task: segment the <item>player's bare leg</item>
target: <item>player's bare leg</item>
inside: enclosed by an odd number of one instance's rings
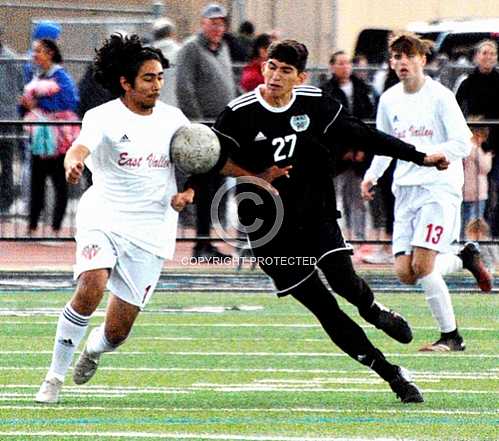
[[[84,272],[80,275],[75,293],[70,302],[66,305],[59,318],[55,339],[51,366],[35,398],[36,402],[52,404],[59,402],[59,395],[67,372],[71,364],[75,351],[86,332],[90,317],[101,302],[110,272],[106,269],[99,269]]]
[[[138,307],[130,304],[111,294],[108,303],[105,322],[100,326],[93,329],[88,338],[86,345],[79,358],[75,366],[73,374],[73,379],[76,384],[85,384],[93,377],[98,367],[99,360],[101,355],[106,352],[111,352],[117,349],[126,339],[130,332],[134,322],[140,311]]]

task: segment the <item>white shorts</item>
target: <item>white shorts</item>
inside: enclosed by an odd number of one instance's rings
[[[460,228],[460,206],[456,204],[457,198],[440,192],[437,196],[426,188],[415,186],[401,186],[397,188],[395,203],[393,241],[393,254],[411,254],[414,247],[419,247],[433,250],[443,253],[453,251],[453,246],[458,241]]]
[[[128,240],[116,234],[99,230],[90,230],[77,234],[76,239],[76,263],[74,267],[74,275],[75,281],[84,271],[109,268],[110,272],[107,288],[115,295],[124,301],[143,309],[148,302],[158,282],[164,259],[140,248]]]

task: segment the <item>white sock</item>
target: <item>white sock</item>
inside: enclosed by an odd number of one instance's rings
[[[457,327],[451,299],[448,288],[442,276],[438,270],[434,270],[433,272],[426,276],[419,279],[418,282],[424,290],[426,299],[428,303],[433,316],[439,325],[441,332],[450,332],[456,329]]]
[[[436,258],[435,262],[435,266],[442,276],[455,272],[463,270],[463,263],[461,258],[456,255],[452,253],[439,253]]]
[[[61,381],[64,381],[65,376],[71,364],[75,350],[78,346],[85,334],[87,329],[90,316],[84,316],[78,313],[71,307],[69,302],[60,314],[58,322],[54,345],[52,361],[46,378],[51,378],[55,377]]]
[[[91,331],[87,340],[86,347],[86,351],[93,357],[98,358],[102,353],[109,352],[113,352],[118,346],[113,345],[109,342],[105,336],[104,328],[105,328],[103,323],[100,327],[95,328]]]

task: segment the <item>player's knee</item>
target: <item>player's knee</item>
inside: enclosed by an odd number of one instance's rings
[[[411,265],[412,270],[415,278],[417,280],[423,277],[424,277],[432,272],[433,268],[425,262],[417,261],[413,261]]]
[[[396,269],[396,274],[400,282],[404,284],[410,285],[414,285],[416,283],[417,279],[417,278],[413,272],[405,269],[399,268]]]
[[[71,304],[75,311],[84,315],[89,315],[93,313],[102,300],[107,281],[107,276],[105,277],[101,274],[92,274],[92,272],[87,272],[80,275],[75,293],[72,299]]]

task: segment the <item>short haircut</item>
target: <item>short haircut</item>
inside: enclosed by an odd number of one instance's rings
[[[329,61],[330,64],[335,64],[336,60],[337,60],[338,56],[342,55],[346,55],[346,53],[344,50],[340,50],[333,53],[330,58]]]
[[[43,38],[35,41],[39,41],[44,48],[49,51],[52,52],[52,62],[59,64],[63,62],[63,60],[61,52],[57,44],[54,40],[47,38]]]
[[[419,37],[415,34],[409,33],[396,34],[391,40],[390,38],[389,47],[391,53],[403,53],[407,55],[427,55],[431,54],[431,50],[434,44],[432,41],[423,39]]]
[[[96,55],[94,61],[94,76],[97,82],[101,84],[104,88],[110,91],[113,96],[120,96],[124,95],[125,91],[121,85],[120,79],[123,75],[129,83],[133,85],[140,69],[143,63],[149,60],[158,60],[165,69],[169,67],[169,63],[160,50],[155,48],[145,46],[138,35],[134,34],[129,36],[124,36],[119,33],[114,33],[107,39],[102,47],[96,51]]]
[[[281,62],[283,62],[295,67],[298,71],[300,73],[305,70],[308,56],[308,51],[305,45],[295,40],[287,39],[281,41],[277,41],[271,44],[269,48],[268,57],[270,59],[275,59]]]
[[[243,34],[252,35],[255,33],[255,27],[251,21],[243,21],[240,25],[238,31]]]
[[[250,58],[258,58],[260,53],[259,50],[262,48],[268,48],[272,42],[272,40],[269,34],[263,33],[262,33],[255,38],[252,45],[252,49]]]
[[[482,40],[476,44],[475,49],[475,54],[479,52],[481,50],[486,46],[492,46],[495,50],[497,54],[498,48],[498,46],[496,41],[489,39],[484,39],[486,40]]]

